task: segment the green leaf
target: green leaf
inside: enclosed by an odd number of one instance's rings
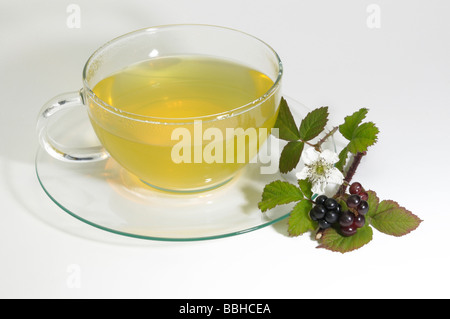
[[[287,182],[277,180],[266,185],[263,191],[262,200],[258,204],[258,206],[261,210],[263,212],[269,209],[273,208],[278,205],[285,204],[303,199],[303,195],[300,189],[296,186]]]
[[[308,113],[302,121],[299,130],[300,135],[300,139],[304,141],[308,141],[314,138],[320,134],[324,129],[328,121],[328,107],[321,107]]]
[[[309,200],[304,199],[297,204],[293,209],[289,217],[288,224],[288,231],[291,236],[297,236],[301,235],[306,232],[311,230],[312,232],[315,228],[315,223],[311,220],[309,216],[309,212],[312,208],[312,204]]]
[[[373,190],[369,190],[367,191],[368,195],[368,199],[367,201],[369,205],[369,209],[366,215],[366,218],[370,219],[373,215],[375,215],[380,201],[376,193],[377,192],[371,191]]]
[[[365,118],[369,110],[365,108],[361,108],[360,110],[345,118],[344,123],[339,126],[339,130],[342,135],[349,141],[347,148],[348,152],[355,154],[359,152],[363,152],[367,151],[367,148],[377,142],[377,136],[380,130],[371,122],[361,123]],[[344,167],[346,159],[344,159],[344,155],[342,152],[339,157],[339,167]]]
[[[384,200],[379,203],[375,212],[372,211],[370,215],[370,224],[382,233],[398,237],[405,235],[416,229],[422,221],[415,215],[405,208],[400,206],[397,202],[390,200]]]
[[[305,198],[311,199],[313,195],[312,188],[312,184],[308,179],[304,179],[302,180],[298,180],[298,183],[301,190]]]
[[[345,167],[348,155],[348,148],[346,147],[342,149],[338,156],[339,160],[335,165],[335,167],[339,169],[342,173],[344,171],[344,167]]]
[[[280,104],[279,111],[274,127],[279,129],[279,134],[278,138],[289,141],[295,141],[299,140],[300,136],[298,129],[292,114],[286,101],[282,96]]]
[[[297,165],[299,161],[304,147],[304,143],[300,141],[290,141],[285,146],[282,151],[280,156],[279,167],[281,173],[286,173],[294,169]]]
[[[347,147],[349,152],[355,154],[359,152],[366,152],[368,147],[376,143],[377,139],[377,134],[379,133],[379,129],[375,125],[375,124],[371,122],[367,122],[362,124],[356,128]]]
[[[344,122],[343,124],[339,126],[339,130],[340,132],[346,139],[351,140],[353,136],[355,130],[366,116],[367,112],[368,114],[368,109],[364,108],[361,108],[360,110],[354,113],[350,116],[345,117]]]
[[[345,199],[343,198],[342,198],[338,200],[338,202],[341,206],[341,211],[348,211],[348,206]]]
[[[342,235],[337,231],[333,228],[329,228],[324,231],[320,240],[320,245],[316,248],[324,248],[332,251],[344,253],[352,251],[360,248],[368,243],[372,240],[373,234],[372,228],[367,225],[359,229],[358,229],[355,235],[347,237]]]

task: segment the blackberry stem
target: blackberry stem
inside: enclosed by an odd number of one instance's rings
[[[337,131],[339,127],[337,126],[335,127],[333,127],[333,129],[329,131],[326,135],[317,142],[314,146],[317,151],[320,151],[321,145],[330,137]]]
[[[360,163],[363,156],[366,155],[366,152],[358,152],[355,156],[352,163],[347,172],[344,178],[344,182],[343,183],[339,188],[337,192],[334,197],[338,198],[344,195],[348,186],[349,186],[352,179]]]
[[[324,230],[320,228],[316,231],[315,239],[318,240],[320,240],[322,238]]]

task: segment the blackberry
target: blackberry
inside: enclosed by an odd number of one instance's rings
[[[367,201],[364,200],[363,199],[357,207],[357,211],[359,215],[365,215],[367,213],[369,209],[369,205]]]
[[[346,211],[341,214],[339,219],[339,223],[341,227],[347,227],[352,225],[354,221],[355,216],[354,215],[354,214],[348,211]]]
[[[365,226],[365,216],[369,210],[368,197],[368,193],[364,189],[360,183],[356,182],[351,184],[349,190],[350,194],[347,198],[346,203],[349,209],[349,210],[341,213],[339,218],[339,222],[340,230],[341,234],[345,236],[351,236],[357,233],[357,229]]]
[[[315,201],[316,205],[312,208],[309,214],[311,219],[318,222],[319,227],[322,229],[326,229],[337,223],[339,219],[341,212],[342,206],[333,198],[329,198],[324,195],[319,195]]]
[[[328,210],[331,210],[336,209],[337,205],[338,207],[338,202],[333,198],[329,198],[325,200],[324,205]]]
[[[339,219],[339,212],[336,210],[331,210],[327,211],[324,217],[324,219],[328,222],[332,224],[336,223]]]
[[[348,207],[353,208],[357,208],[361,201],[361,197],[357,194],[353,194],[349,196],[346,201]]]
[[[320,220],[324,218],[327,211],[325,207],[325,206],[318,204],[320,205],[316,205],[310,212],[310,216],[312,220],[316,221]]]
[[[340,219],[339,218],[340,231],[342,235],[347,236],[351,236],[355,234],[356,234],[358,228],[364,227],[365,223],[365,219],[364,215],[359,214],[355,216],[352,212],[347,211],[342,213]]]
[[[324,204],[327,199],[328,199],[327,196],[323,195],[319,195],[315,200],[315,203],[318,204]]]

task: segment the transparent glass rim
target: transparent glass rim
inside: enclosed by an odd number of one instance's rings
[[[280,85],[283,74],[283,65],[279,56],[275,50],[270,45],[258,38],[245,32],[231,28],[213,25],[203,24],[168,24],[136,30],[117,37],[107,42],[101,46],[89,57],[84,66],[82,74],[83,87],[81,90],[81,96],[87,95],[98,105],[114,115],[134,121],[158,124],[192,124],[196,121],[200,120],[204,122],[216,121],[234,117],[251,110],[260,105],[276,93]],[[248,37],[262,44],[273,53],[278,69],[278,73],[273,85],[262,95],[256,99],[246,104],[237,107],[231,110],[219,113],[196,117],[171,118],[146,116],[124,111],[105,102],[94,93],[87,81],[88,67],[95,58],[105,49],[115,43],[128,37],[142,33],[152,32],[153,33],[171,28],[191,28],[189,27],[200,28],[206,28],[231,31]]]

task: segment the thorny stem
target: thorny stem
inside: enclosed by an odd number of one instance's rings
[[[320,147],[325,141],[337,131],[339,127],[335,126],[337,127],[335,127],[316,143],[314,144],[307,141],[300,140],[304,143],[312,147],[319,152],[321,151]]]
[[[316,148],[316,145],[306,141],[301,141],[304,143],[312,147]]]
[[[355,156],[352,163],[347,172],[344,178],[344,182],[343,183],[339,188],[337,192],[334,197],[338,198],[344,195],[348,186],[349,186],[352,179],[360,163],[363,156],[366,155],[366,152],[358,152]]]
[[[322,138],[317,142],[314,146],[317,151],[320,151],[320,146],[331,136],[337,131],[339,127],[337,126],[331,130]]]

